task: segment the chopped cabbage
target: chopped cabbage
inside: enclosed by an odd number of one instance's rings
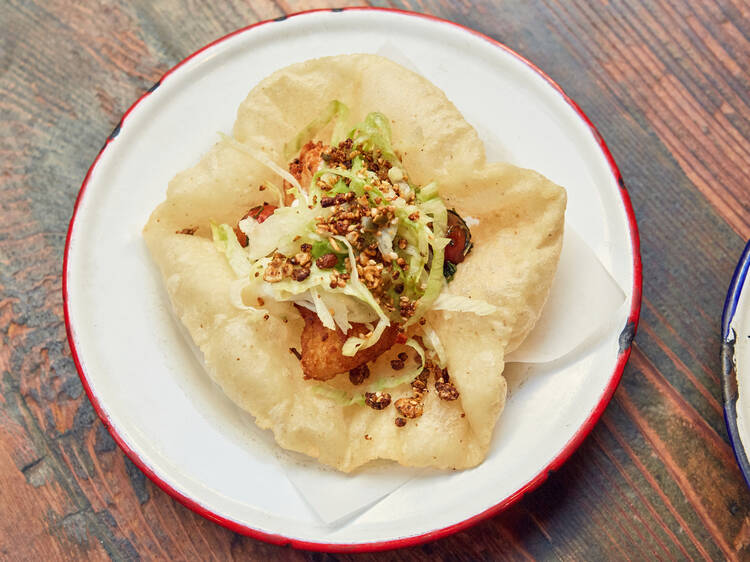
[[[348,106],[338,100],[332,100],[328,105],[322,115],[312,121],[300,131],[293,141],[286,144],[284,148],[284,156],[287,161],[297,154],[305,143],[310,140],[333,119],[336,119],[336,127],[332,136],[331,143],[338,144],[338,140],[343,134],[345,124],[349,111]]]
[[[221,252],[224,253],[230,265],[238,277],[245,277],[250,274],[252,267],[252,262],[249,258],[247,251],[241,246],[233,230],[229,225],[225,224],[218,225],[212,221],[210,226],[215,247]]]
[[[278,251],[286,255],[292,255],[297,252],[300,244],[299,236],[311,237],[314,233],[315,221],[316,216],[328,214],[325,209],[316,208],[310,209],[305,204],[300,206],[279,208],[263,222],[259,223],[250,217],[240,221],[240,228],[249,238],[248,255],[251,260],[256,260],[273,252]]]
[[[378,248],[383,256],[390,256],[393,252],[393,243],[398,230],[398,225],[391,224],[385,228],[381,228],[377,237]]]
[[[408,326],[414,324],[430,309],[445,284],[443,273],[444,249],[451,240],[442,237],[447,227],[447,211],[443,202],[438,197],[422,204],[422,211],[432,216],[432,237],[427,236],[429,245],[432,250],[432,259],[424,293],[418,301],[413,315],[404,325]],[[425,220],[421,216],[419,220]]]
[[[497,312],[497,307],[479,299],[474,299],[468,297],[442,292],[433,303],[432,310],[439,310],[472,313],[481,316],[487,316]]]
[[[289,172],[278,165],[265,153],[261,150],[256,149],[240,142],[220,132],[220,137],[233,148],[250,156],[276,173],[291,184],[299,192],[304,193],[297,179]]]
[[[421,374],[425,365],[425,354],[421,345],[415,339],[411,338],[404,344],[416,350],[420,358],[420,365],[397,377],[387,377],[380,380],[374,384],[370,392],[376,392],[397,387],[405,383],[409,383]]]
[[[273,183],[269,181],[265,182],[266,187],[271,189],[278,197],[278,203],[277,207],[280,208],[285,206],[285,202],[284,195],[283,191],[277,186]]]
[[[343,356],[354,356],[358,351],[370,347],[376,343],[384,331],[390,324],[390,320],[364,284],[359,279],[354,255],[352,246],[346,238],[342,236],[334,236],[334,238],[342,242],[347,247],[351,268],[350,278],[343,290],[345,293],[356,297],[370,305],[380,318],[370,337],[366,338],[362,338],[355,336],[349,337],[346,341],[342,349]]]
[[[364,394],[355,394],[352,398],[343,390],[333,388],[323,383],[317,383],[312,388],[314,393],[320,396],[331,400],[342,406],[361,405],[365,405]]]
[[[250,278],[240,278],[233,281],[230,286],[230,301],[235,308],[253,312],[259,315],[268,313],[267,309],[257,308],[245,304],[243,297],[243,292],[251,283]]]
[[[423,187],[418,191],[417,198],[420,201],[424,202],[438,196],[438,184],[433,181]]]
[[[428,323],[423,326],[424,337],[423,339],[425,346],[437,356],[438,364],[443,369],[446,365],[446,354],[445,349],[437,334]]]
[[[323,301],[319,293],[317,288],[311,288],[309,291],[314,305],[316,313],[324,326],[331,330],[335,330],[336,328],[333,318],[330,312]]]
[[[364,122],[351,131],[349,135],[354,141],[354,145],[361,144],[367,149],[371,149],[376,148],[380,150],[384,158],[392,162],[400,165],[400,161],[393,150],[391,143],[391,130],[389,121],[382,113],[376,112],[372,112],[367,115]]]

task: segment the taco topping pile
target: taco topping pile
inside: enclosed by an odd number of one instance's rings
[[[289,163],[289,171],[273,168],[284,179],[281,189],[268,181],[261,190],[275,193],[276,204],[267,203],[250,209],[235,226],[211,224],[215,244],[226,256],[238,277],[232,289],[235,305],[268,318],[270,312],[263,307],[269,303],[294,302],[305,323],[299,356],[305,378],[324,381],[348,371],[351,384],[360,385],[370,376],[367,364],[400,342],[417,351],[417,368],[404,369],[409,356],[402,351],[391,362],[392,370],[405,372],[375,381],[367,391],[354,396],[321,384],[318,392],[345,405],[358,404],[381,410],[391,405],[392,397],[385,390],[410,382],[413,393],[392,402],[399,415],[395,425],[402,427],[407,419],[422,416],[422,398],[431,383],[441,400],[455,400],[460,396],[443,365],[442,346],[425,322],[425,313],[433,308],[491,314],[494,306],[453,296],[439,301],[442,288],[454,278],[457,268],[472,248],[470,229],[455,211],[446,209],[435,182],[422,186],[412,184],[397,154],[392,150],[390,124],[384,115],[374,112],[345,135],[334,133],[330,144],[303,139],[324,122],[314,122],[301,133],[291,148],[297,156]],[[327,121],[346,110],[342,103],[333,101]],[[239,151],[248,152],[250,148],[228,138]],[[427,347],[431,358],[426,360],[423,345]]]

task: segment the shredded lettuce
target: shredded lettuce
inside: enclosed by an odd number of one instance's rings
[[[364,121],[348,134],[354,140],[354,144],[361,144],[367,149],[379,149],[383,157],[394,163],[401,163],[393,150],[391,143],[391,130],[389,121],[382,113],[376,112],[371,112],[366,117]]]
[[[275,250],[288,255],[298,251],[300,240],[295,237],[304,235],[309,238],[313,236],[316,216],[327,214],[325,209],[316,208],[310,209],[304,205],[300,206],[279,208],[261,224],[251,218],[240,221],[239,227],[247,235],[250,242],[248,249],[248,255],[251,260],[256,260],[269,254]]]
[[[258,315],[265,314],[269,311],[261,308],[256,308],[245,304],[242,293],[251,283],[251,278],[240,278],[233,281],[230,286],[229,296],[232,304],[236,309],[250,311],[255,313]]]
[[[233,148],[250,156],[273,171],[288,182],[302,194],[304,193],[297,179],[289,172],[271,160],[269,156],[262,151],[249,146],[238,141],[220,132],[220,138]]]
[[[390,320],[364,284],[359,279],[357,271],[357,265],[352,246],[346,238],[342,236],[334,236],[334,238],[342,242],[347,248],[351,267],[350,278],[343,290],[346,293],[356,297],[370,305],[379,317],[379,321],[369,338],[362,338],[355,336],[349,337],[343,345],[342,352],[343,356],[353,356],[359,351],[372,346],[379,340],[386,327],[390,326]]]
[[[404,251],[405,256],[408,261],[408,268],[406,271],[405,278],[407,282],[407,288],[409,293],[414,293],[427,261],[428,253],[428,247],[425,234],[415,229],[407,229],[399,228],[399,236],[407,241],[407,247]],[[419,246],[424,242],[425,248],[421,253]]]
[[[425,365],[425,354],[421,345],[415,339],[411,338],[404,344],[416,350],[420,358],[420,365],[397,377],[386,377],[381,379],[372,386],[370,392],[377,392],[397,387],[403,384],[410,382],[420,375]]]
[[[429,324],[423,325],[424,336],[423,340],[427,348],[434,353],[438,361],[438,365],[443,369],[446,365],[446,354],[445,349],[436,332]]]
[[[398,225],[391,224],[388,227],[379,229],[379,235],[376,237],[379,250],[383,256],[388,256],[393,253],[393,243],[398,230]]]
[[[285,205],[284,193],[280,188],[270,181],[265,182],[266,187],[271,189],[278,197],[278,208],[284,207]]]
[[[331,293],[322,293],[320,297],[324,305],[330,313],[337,327],[345,334],[352,328],[351,323],[349,321],[349,309],[348,302],[353,300],[351,298],[338,295]]]
[[[433,256],[430,271],[425,286],[424,294],[420,298],[417,303],[414,313],[405,324],[405,328],[417,322],[430,309],[445,285],[445,280],[443,276],[444,249],[450,241],[448,238],[439,238],[434,240],[431,244],[433,251]]]
[[[316,313],[324,326],[331,330],[335,330],[336,326],[332,316],[322,299],[317,288],[311,288],[310,293],[314,306],[315,304]]]
[[[432,216],[432,232],[423,233],[432,251],[432,259],[429,273],[425,285],[424,293],[418,301],[413,315],[404,325],[408,326],[414,324],[429,310],[440,293],[445,283],[443,275],[444,249],[451,240],[442,237],[447,227],[447,209],[440,198],[434,198],[421,205],[422,212]],[[420,217],[421,221],[425,219]]]
[[[368,348],[377,343],[385,330],[390,324],[390,321],[387,316],[384,316],[379,318],[378,322],[369,337],[364,337],[352,336],[347,339],[342,348],[342,355],[347,356],[353,356],[360,350]]]
[[[439,310],[472,313],[481,316],[487,316],[497,312],[497,307],[479,299],[473,299],[468,297],[442,292],[435,300],[432,305],[432,310]]]
[[[407,271],[407,278],[411,292],[415,292],[420,295],[425,291],[420,286],[425,267],[428,263],[431,243],[435,237],[435,228],[444,228],[444,223],[440,221],[441,212],[445,215],[447,224],[447,212],[441,201],[437,200],[429,205],[424,204],[419,206],[405,204],[397,199],[395,203],[396,209],[396,215],[399,219],[399,229],[398,234],[409,242],[405,252],[409,257],[409,267]],[[408,217],[415,214],[419,216],[415,221]],[[437,220],[429,213],[438,213]],[[432,229],[427,225],[432,222]]]
[[[364,194],[365,179],[373,179],[366,174],[361,176],[355,171],[323,167],[314,174],[311,184],[317,186],[317,180],[324,175],[329,174],[350,180],[349,187],[342,181],[337,183],[333,193],[345,193],[351,191],[360,196]]]
[[[419,207],[422,212],[432,216],[433,230],[435,236],[442,236],[447,229],[447,209],[443,201],[439,198],[435,197],[421,203]]]
[[[263,283],[264,294],[278,302],[293,302],[307,308],[316,313],[325,327],[334,330],[338,327],[346,334],[351,327],[350,321],[363,323],[371,321],[378,317],[372,307],[373,297],[365,287],[367,295],[347,285],[343,288],[330,288],[332,272],[328,270],[321,270],[313,264],[310,276],[302,281],[295,281],[291,279],[285,279],[275,283]]]
[[[221,252],[225,254],[230,266],[238,277],[245,277],[250,274],[252,267],[252,262],[249,258],[247,251],[241,246],[232,228],[226,224],[222,224],[218,225],[211,220],[210,226],[215,247]]]
[[[333,388],[323,383],[319,383],[312,386],[312,389],[314,393],[320,396],[331,400],[342,406],[361,405],[365,405],[364,394],[355,394],[352,398],[343,390]]]
[[[310,140],[333,119],[336,119],[336,125],[331,140],[331,144],[338,144],[338,140],[342,135],[349,110],[347,106],[338,100],[332,100],[321,115],[312,121],[300,131],[293,141],[286,144],[284,148],[284,152],[285,160],[289,160],[298,153],[304,144]]]
[[[417,194],[417,199],[422,202],[425,202],[429,200],[438,196],[438,184],[433,181],[428,184],[420,189]]]

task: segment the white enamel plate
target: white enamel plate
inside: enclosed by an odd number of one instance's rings
[[[252,26],[213,43],[182,62],[130,108],[92,166],[81,189],[68,235],[63,284],[69,340],[82,380],[93,405],[123,450],[155,483],[190,508],[234,530],[273,542],[321,550],[373,550],[413,544],[457,531],[505,507],[542,482],[567,459],[597,421],[616,388],[629,353],[640,306],[640,262],[637,231],[629,200],[606,146],[577,106],[546,76],[524,59],[491,39],[451,23],[419,15],[386,10],[356,9],[340,11],[317,11]],[[423,75],[443,90],[483,137],[489,132],[501,143],[490,155],[539,171],[568,190],[567,222],[573,224],[626,294],[626,302],[601,339],[574,358],[542,368],[522,384],[511,383],[512,392],[497,427],[488,459],[473,470],[448,473],[430,472],[413,479],[370,509],[333,527],[322,523],[286,478],[282,463],[293,462],[210,382],[172,318],[158,271],[151,261],[140,233],[151,211],[163,200],[169,180],[178,172],[194,164],[218,139],[218,131],[230,133],[239,104],[258,81],[281,67],[315,57],[356,52],[386,52],[396,49]]]

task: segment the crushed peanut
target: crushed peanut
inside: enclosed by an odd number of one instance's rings
[[[450,382],[450,378],[447,369],[444,369],[439,372],[435,372],[435,388],[439,398],[443,400],[450,401],[456,400],[460,395],[454,384]]]
[[[369,377],[370,373],[369,367],[365,363],[349,371],[349,378],[350,382],[354,385],[360,385],[365,380]]]
[[[370,407],[376,410],[382,410],[388,406],[391,402],[391,395],[387,393],[381,392],[365,392],[365,403]]]
[[[318,268],[323,269],[330,269],[334,267],[338,262],[338,258],[336,254],[332,253],[329,253],[317,258],[316,262],[315,262]]]
[[[424,406],[421,401],[414,397],[399,398],[394,404],[395,407],[400,414],[405,418],[414,419],[423,415]]]

